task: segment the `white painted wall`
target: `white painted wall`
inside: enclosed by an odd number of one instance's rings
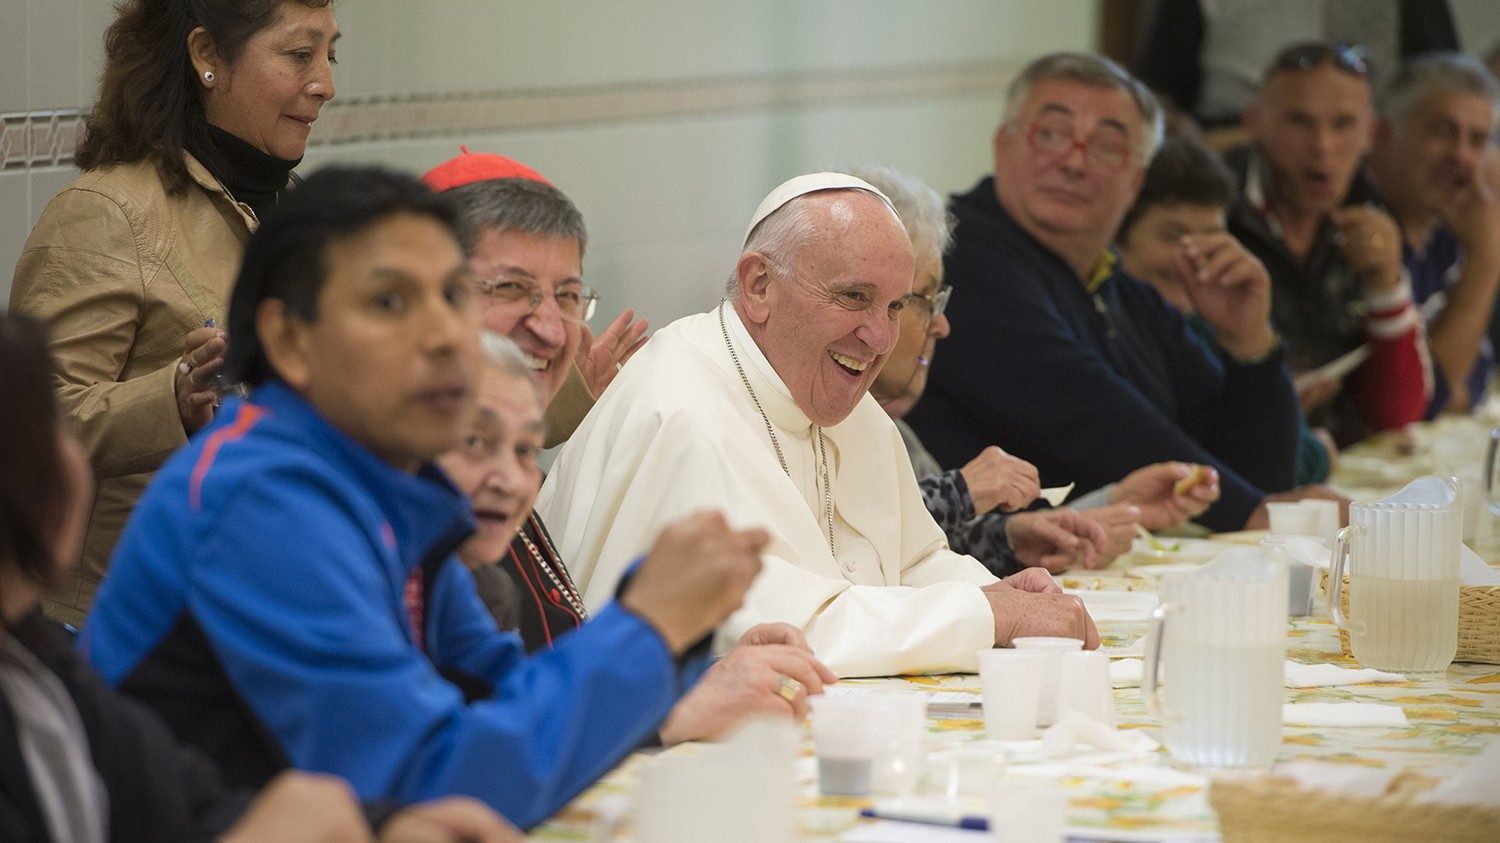
[[[454,93],[531,91],[545,97],[583,86],[614,85],[628,98],[653,85],[868,71],[877,77],[965,62],[1017,65],[1048,50],[1089,48],[1096,42],[1096,3],[1083,0],[863,0],[740,0],[552,0],[342,0],[335,8],[342,30],[336,84],[341,102]],[[943,191],[965,189],[988,170],[988,137],[998,117],[999,82],[990,89],[875,99],[834,100],[522,129],[493,134],[314,146],[302,171],[330,161],[377,161],[419,172],[454,154],[459,143],[520,158],[543,172],[580,205],[592,234],[584,275],[605,297],[596,326],[630,303],[658,325],[711,304],[731,267],[744,225],[761,196],[785,177],[848,163],[886,163],[912,171]],[[111,17],[108,0],[0,0],[0,115],[88,106],[101,62],[100,36]],[[8,300],[10,276],[27,231],[50,197],[76,174],[70,167],[0,169],[0,304]]]

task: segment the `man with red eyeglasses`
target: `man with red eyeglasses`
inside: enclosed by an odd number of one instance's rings
[[[1291,487],[1297,433],[1296,400],[1269,317],[1269,281],[1261,264],[1228,238],[1194,244],[1182,254],[1197,282],[1190,289],[1198,312],[1215,328],[1224,353],[1213,352],[1151,287],[1121,272],[1110,244],[1121,218],[1132,204],[1162,132],[1160,109],[1148,90],[1111,61],[1091,55],[1057,54],[1040,58],[1023,70],[1008,92],[1004,118],[993,139],[995,174],[952,202],[958,223],[944,269],[954,289],[948,313],[953,335],[933,365],[926,394],[907,419],[943,466],[957,466],[993,443],[1039,467],[1043,485],[1075,483],[1085,492],[1152,463],[1174,460],[1212,465],[1220,472],[1222,497],[1199,520],[1217,530],[1235,530],[1261,521],[1266,493]]]

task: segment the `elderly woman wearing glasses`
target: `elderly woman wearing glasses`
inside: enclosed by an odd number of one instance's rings
[[[952,221],[939,195],[919,180],[891,168],[864,167],[848,170],[883,191],[891,200],[908,231],[917,263],[909,306],[903,309],[896,345],[870,391],[900,429],[929,511],[943,529],[953,550],[974,556],[1001,577],[1035,565],[1055,572],[1074,567],[1101,568],[1129,547],[1139,520],[1158,528],[1178,525],[1199,512],[1184,511],[1171,490],[1182,475],[1181,464],[1165,463],[1141,468],[1120,481],[1074,502],[1074,508],[1016,512],[1033,504],[1039,490],[1036,467],[992,445],[962,468],[944,472],[923,446],[912,429],[901,420],[922,395],[937,341],[949,335],[949,324],[944,312],[953,288],[943,283],[942,256],[950,241]],[[1212,470],[1204,467],[1208,483],[1218,484]]]

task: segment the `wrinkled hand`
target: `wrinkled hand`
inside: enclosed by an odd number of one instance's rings
[[[1275,347],[1276,336],[1270,322],[1270,277],[1263,264],[1228,232],[1208,235],[1187,235],[1182,238],[1176,256],[1179,272],[1186,281],[1186,290],[1196,312],[1215,329],[1217,342],[1236,360],[1252,360],[1262,358]]]
[[[1104,546],[1100,554],[1098,567],[1104,567],[1129,550],[1137,534],[1136,527],[1141,522],[1141,510],[1136,505],[1128,503],[1119,503],[1085,510],[1081,513],[1099,523],[1105,532]]]
[[[1330,213],[1330,219],[1339,234],[1338,244],[1346,262],[1358,274],[1365,289],[1373,293],[1394,290],[1401,282],[1402,263],[1401,254],[1402,239],[1398,226],[1389,214],[1371,205],[1339,207]]]
[[[184,351],[175,373],[174,386],[179,413],[185,432],[192,434],[212,420],[218,397],[214,389],[214,377],[222,369],[224,362],[223,356],[227,348],[227,334],[218,328],[204,327],[188,332],[184,342]],[[183,372],[184,364],[189,371]]]
[[[1024,508],[1037,498],[1041,489],[1037,469],[1032,464],[1008,454],[996,446],[989,446],[960,470],[965,481],[977,515],[982,515],[997,508],[1009,512]]]
[[[1105,535],[1101,525],[1072,509],[1060,509],[1018,513],[1007,518],[1005,527],[1007,539],[1013,553],[1027,566],[1040,568],[1056,573],[1076,567],[1091,568],[1098,567],[1098,558],[1104,547]]]
[[[1146,466],[1130,473],[1112,488],[1110,497],[1111,503],[1130,503],[1139,508],[1141,525],[1153,531],[1176,527],[1205,511],[1220,495],[1219,476],[1212,467],[1202,466],[1207,473],[1206,479],[1179,495],[1175,491],[1176,485],[1192,473],[1193,465],[1180,462],[1165,462]]]
[[[1099,637],[1092,619],[1078,597],[1062,593],[1046,572],[1038,568],[1032,568],[981,589],[989,601],[995,620],[995,647],[1009,646],[1015,638],[1037,636],[1076,638],[1085,641],[1085,649],[1096,649],[1099,645]]]
[[[748,645],[741,643],[713,665],[687,695],[673,708],[659,733],[664,746],[688,740],[703,740],[721,737],[748,716],[758,714],[789,715],[799,722],[808,714],[808,697],[822,693],[825,685],[836,681],[836,676],[807,650],[786,644]],[[777,693],[783,676],[796,681],[802,687],[791,701]]]
[[[332,776],[289,771],[277,775],[260,792],[247,810],[221,839],[225,843],[352,843],[371,841],[369,827],[350,785],[342,779]]]
[[[1245,530],[1269,529],[1269,512],[1265,504],[1271,502],[1294,502],[1302,500],[1315,499],[1333,500],[1339,503],[1339,516],[1340,526],[1347,526],[1349,518],[1349,505],[1352,501],[1325,485],[1313,484],[1296,488],[1286,492],[1268,494],[1259,506],[1251,513],[1245,525]]]
[[[637,568],[619,603],[649,622],[663,637],[670,651],[679,655],[719,624],[742,604],[745,593],[761,569],[760,555],[771,537],[762,529],[732,530],[721,513],[703,511],[670,523],[661,533],[642,564]]]
[[[581,324],[581,337],[577,364],[591,394],[598,400],[625,362],[646,343],[647,320],[642,319],[632,323],[635,315],[633,309],[627,308],[616,317],[596,339],[586,324]]]
[[[466,797],[452,797],[419,804],[405,808],[394,815],[383,825],[379,837],[380,843],[521,843],[526,839],[524,835],[496,812],[478,800]]]

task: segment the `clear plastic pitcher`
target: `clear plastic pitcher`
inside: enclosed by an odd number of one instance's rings
[[[1271,765],[1280,746],[1288,601],[1288,573],[1285,559],[1259,548],[1228,550],[1197,571],[1164,577],[1160,604],[1152,615],[1143,680],[1143,692],[1149,709],[1161,720],[1164,746],[1177,764],[1196,769],[1264,768]]]
[[[1328,587],[1330,613],[1336,625],[1349,632],[1352,655],[1364,667],[1403,673],[1443,672],[1457,654],[1461,513],[1457,485],[1451,480],[1429,475],[1413,481],[1396,494],[1381,501],[1351,503],[1350,526],[1340,530],[1333,554]],[[1346,557],[1348,561],[1349,612],[1346,616],[1340,603]]]

